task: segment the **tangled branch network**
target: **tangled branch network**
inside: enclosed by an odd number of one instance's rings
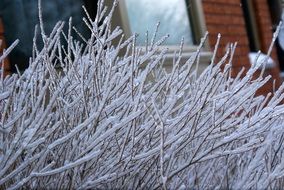
[[[247,189],[264,188],[278,189],[284,186],[283,169],[284,169],[283,146],[284,135],[283,122],[284,106],[280,104],[284,97],[284,84],[276,91],[265,96],[256,96],[256,91],[269,80],[270,76],[264,77],[262,73],[254,77],[261,64],[257,61],[242,78],[242,72],[235,77],[231,77],[232,63],[235,45],[231,45],[220,61],[215,60],[218,41],[209,66],[201,74],[197,74],[201,48],[207,36],[203,39],[198,49],[186,62],[182,62],[182,44],[173,61],[171,70],[166,72],[164,65],[164,60],[167,50],[160,47],[167,37],[157,40],[153,37],[143,48],[136,46],[136,34],[126,40],[120,27],[111,30],[111,18],[117,3],[108,10],[101,0],[98,5],[98,13],[94,21],[87,17],[84,21],[91,32],[89,40],[82,37],[83,43],[73,40],[72,19],[70,19],[67,35],[63,33],[63,22],[58,22],[50,35],[44,32],[40,16],[40,29],[44,47],[39,50],[35,44],[28,69],[21,73],[0,79],[0,189],[38,188],[59,189],[184,189]],[[16,41],[0,58],[4,59],[14,46]],[[61,40],[66,40],[69,44],[62,48]],[[116,44],[112,40],[119,40]]]

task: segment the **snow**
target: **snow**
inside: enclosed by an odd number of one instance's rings
[[[252,65],[255,64],[260,65],[260,70],[263,66],[264,67],[267,69],[269,69],[275,67],[276,64],[275,63],[273,59],[269,56],[260,52],[259,53],[255,52],[250,52],[249,54],[249,58],[250,62]]]

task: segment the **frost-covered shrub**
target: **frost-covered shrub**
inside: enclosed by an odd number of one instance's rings
[[[84,20],[93,33],[84,45],[72,40],[70,19],[70,32],[62,37],[68,42],[68,47],[62,48],[60,42],[63,23],[59,22],[50,35],[45,35],[41,21],[41,33],[45,44],[42,50],[34,49],[34,55],[31,59],[29,68],[23,73],[0,80],[0,108],[1,112],[0,133],[0,189],[15,189],[19,188],[86,189],[94,188],[103,189],[121,188],[125,189],[188,188],[200,189],[225,188],[237,189],[260,188],[283,188],[283,172],[284,167],[283,150],[284,131],[282,126],[284,107],[280,103],[284,96],[284,84],[275,93],[265,96],[255,96],[256,91],[271,78],[261,76],[252,79],[260,64],[253,65],[242,79],[240,73],[235,79],[230,76],[235,45],[230,46],[222,60],[216,63],[213,54],[212,62],[202,74],[198,76],[196,65],[199,60],[201,47],[206,37],[202,41],[198,50],[187,62],[181,63],[181,52],[177,53],[171,72],[167,73],[163,68],[163,62],[166,50],[158,51],[159,46],[165,39],[155,42],[154,37],[143,51],[135,46],[135,35],[125,41],[121,29],[110,30],[113,7],[107,17],[105,8],[100,4],[96,21]],[[120,39],[116,46],[112,42],[114,38]],[[104,18],[102,26],[97,24]]]

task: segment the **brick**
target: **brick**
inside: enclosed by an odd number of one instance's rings
[[[223,4],[227,4],[240,5],[240,0],[203,0],[203,3],[212,2],[212,3]]]
[[[271,43],[273,34],[272,31],[272,24],[270,16],[269,9],[267,2],[263,0],[254,0],[254,4],[256,13],[256,17],[257,23],[259,27],[260,40],[261,44],[261,51],[265,53],[267,52]],[[280,68],[276,67],[266,72],[272,75],[273,79],[277,80],[276,81],[276,87],[279,87],[280,83],[282,82],[279,76],[279,69]],[[275,61],[278,66],[278,61],[275,48],[274,48],[271,54],[272,59]],[[262,87],[265,88],[269,88],[267,87]]]
[[[240,0],[203,0],[202,2],[205,16],[205,20],[207,28],[209,32],[209,43],[212,49],[215,45],[218,33],[221,33],[222,36],[219,49],[216,56],[220,59],[224,54],[227,44],[234,42],[238,42],[233,61],[232,75],[236,76],[243,66],[247,69],[251,66],[250,65],[248,55],[250,51],[249,46],[249,42],[245,26],[245,20],[243,14]],[[262,52],[266,53],[270,45],[272,38],[272,25],[267,0],[253,0],[253,4],[255,8],[255,12],[259,35],[261,48]],[[280,86],[279,69],[280,68],[276,67],[266,71],[266,75],[270,74],[276,81],[276,87]],[[258,91],[258,94],[266,94],[272,90],[273,79],[271,81]],[[271,55],[271,56],[275,61],[278,64],[277,56],[274,48]]]
[[[4,26],[1,18],[0,19],[0,35],[3,35],[4,31],[4,27],[2,26]]]
[[[208,0],[204,0],[203,5],[205,16],[207,28],[210,34],[210,39],[214,38],[213,39],[211,43],[215,43],[215,39],[217,38],[213,36],[219,33],[223,34],[222,35],[222,38],[224,38],[229,41],[224,43],[222,39],[221,43],[224,45],[228,43],[229,42],[241,41],[246,43],[246,45],[248,40],[246,40],[242,39],[241,35],[246,35],[246,33],[242,11],[239,0],[228,1],[216,0],[212,1]],[[228,36],[232,36],[235,35],[234,37],[230,37]]]
[[[2,54],[4,48],[6,48],[5,39],[3,35],[4,31],[3,22],[2,24],[2,20],[0,17],[0,38],[2,41],[2,43],[0,49],[0,54]],[[0,68],[2,68],[2,64],[4,64],[4,76],[8,75],[9,73],[10,75],[10,70],[11,68],[9,60],[7,58],[1,63],[0,64]]]
[[[232,5],[228,4],[222,4],[214,2],[208,2],[203,5],[203,7],[207,12],[207,13],[224,15],[242,15],[242,11],[239,6]]]

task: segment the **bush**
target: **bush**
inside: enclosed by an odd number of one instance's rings
[[[231,78],[232,61],[235,45],[231,45],[224,57],[217,64],[213,54],[212,63],[198,76],[197,67],[200,55],[200,50],[206,37],[202,41],[198,50],[184,63],[180,62],[182,48],[173,61],[173,68],[168,74],[163,68],[166,49],[159,51],[159,46],[167,37],[155,42],[154,37],[144,50],[135,45],[135,35],[125,40],[121,28],[111,29],[111,18],[114,6],[105,17],[107,12],[100,1],[96,21],[84,20],[93,33],[84,45],[72,39],[70,18],[68,35],[61,35],[64,22],[59,22],[49,36],[45,34],[41,23],[41,32],[44,44],[43,50],[39,50],[34,46],[34,55],[31,59],[29,68],[23,74],[16,74],[1,80],[0,97],[1,120],[0,135],[0,189],[28,188],[85,189],[95,188],[102,189],[124,188],[131,189],[155,189],[160,188],[179,189],[210,189],[215,188],[220,189],[279,188],[283,187],[283,170],[284,166],[283,151],[283,120],[284,106],[279,104],[283,99],[284,84],[275,93],[264,96],[255,96],[256,91],[271,78],[260,75],[256,79],[252,77],[261,65],[257,64],[253,65],[243,78],[241,73],[235,78]],[[67,47],[61,47],[61,37],[69,42]],[[118,45],[114,45],[111,41],[120,38]]]

